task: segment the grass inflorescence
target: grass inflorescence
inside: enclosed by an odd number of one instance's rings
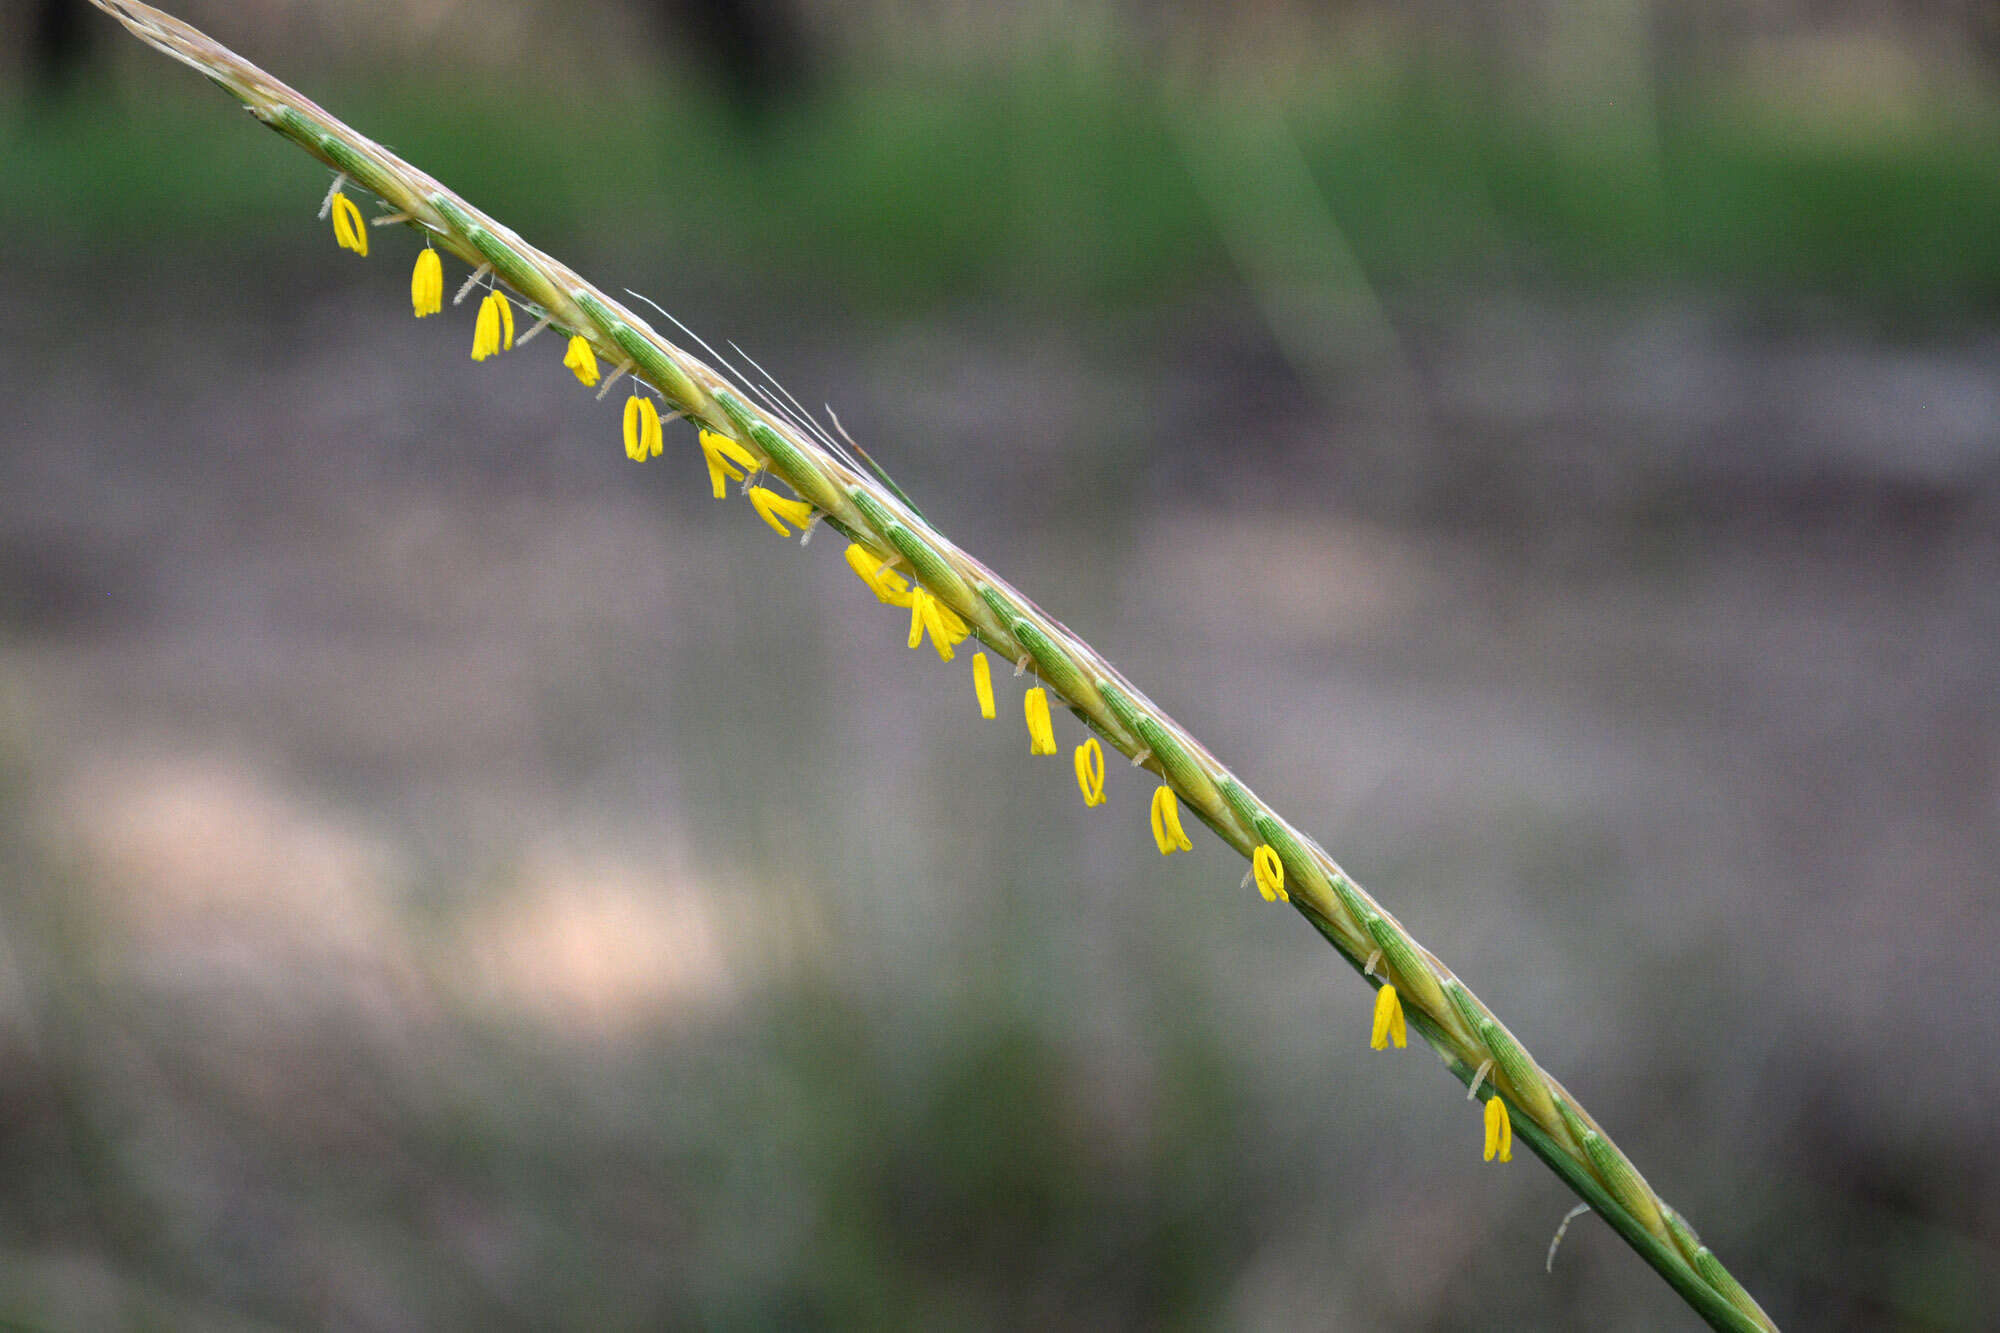
[[[384,210],[370,225],[405,225],[422,234],[411,277],[412,308],[420,316],[441,308],[441,250],[461,259],[472,271],[459,297],[483,290],[470,354],[477,360],[506,353],[548,328],[565,338],[565,362],[585,385],[631,381],[623,422],[628,456],[640,462],[663,453],[665,425],[681,418],[692,424],[718,499],[737,480],[757,516],[781,535],[808,537],[823,524],[848,539],[847,562],[880,600],[910,611],[909,646],[930,642],[946,663],[969,637],[1036,679],[1025,688],[1022,704],[1032,755],[1059,754],[1051,693],[1088,729],[1073,751],[1075,779],[1087,805],[1103,801],[1107,745],[1159,780],[1150,817],[1162,855],[1189,847],[1179,816],[1183,805],[1252,864],[1248,877],[1266,901],[1291,905],[1378,990],[1372,1045],[1402,1044],[1413,1026],[1480,1101],[1486,1159],[1508,1161],[1516,1134],[1613,1226],[1717,1329],[1774,1330],[1773,1324],[1573,1097],[1541,1067],[1479,999],[1313,840],[1296,830],[1079,637],[937,531],[860,455],[778,396],[758,393],[659,333],[646,319],[425,174],[191,27],[135,0],[94,0],[144,40],[207,75],[269,127],[317,157],[336,173],[326,204],[339,244],[365,256],[368,228],[347,189],[374,194]],[[972,669],[981,713],[992,717],[990,666],[977,651]],[[517,336],[516,303],[533,324]],[[791,496],[762,483],[783,482]]]

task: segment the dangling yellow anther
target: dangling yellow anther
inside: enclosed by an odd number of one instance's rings
[[[1078,784],[1088,808],[1103,804],[1106,799],[1104,788],[1104,759],[1101,745],[1096,737],[1089,737],[1074,751],[1074,763]]]
[[[984,653],[979,653],[975,655],[974,669],[974,680],[976,697],[982,718],[992,720],[997,716],[991,681],[991,672],[988,660]]]
[[[1403,1049],[1407,1044],[1406,1019],[1394,984],[1385,984],[1378,988],[1371,1037],[1371,1050],[1384,1050],[1392,1038],[1396,1048]]]
[[[583,387],[595,387],[600,379],[600,371],[594,351],[588,341],[580,335],[573,335],[569,340],[562,365],[571,370]]]
[[[623,439],[628,460],[642,462],[662,452],[662,429],[659,413],[651,399],[634,393],[626,403],[623,415]]]
[[[846,547],[845,558],[850,566],[884,604],[908,607],[912,604],[910,585],[902,576],[887,568],[887,563],[856,542]]]
[[[411,294],[415,317],[420,318],[439,313],[441,309],[443,280],[441,260],[435,250],[427,246],[417,256],[411,280]]]
[[[762,467],[762,463],[746,449],[727,436],[702,428],[697,437],[704,453],[714,498],[725,498],[727,480],[742,480]]]
[[[1487,1101],[1484,1116],[1484,1151],[1483,1160],[1490,1162],[1496,1159],[1504,1163],[1511,1161],[1512,1132],[1510,1115],[1503,1099],[1496,1091]]]
[[[481,361],[513,346],[515,335],[515,323],[511,305],[505,296],[497,291],[491,291],[482,301],[477,317],[471,359]]]
[[[791,536],[786,523],[803,530],[810,525],[816,514],[814,507],[804,500],[784,497],[764,487],[750,487],[748,494],[759,516],[782,536]]]
[[[1024,697],[1024,709],[1031,742],[1030,755],[1054,755],[1057,751],[1045,688],[1038,686],[1027,691]]]
[[[331,197],[331,212],[334,231],[338,245],[363,257],[367,256],[369,246],[367,230],[358,207],[344,193],[337,191]]]
[[[1253,858],[1253,870],[1256,883],[1263,898],[1266,902],[1280,901],[1289,902],[1289,897],[1284,886],[1285,879],[1283,865],[1275,850],[1269,844],[1262,844],[1255,851]]]
[[[1161,784],[1153,795],[1151,805],[1151,828],[1161,855],[1170,855],[1176,851],[1192,850],[1192,845],[1181,824],[1178,811],[1178,799],[1170,787]]]
[[[926,589],[919,587],[910,591],[911,624],[907,646],[916,650],[920,645],[927,630],[942,661],[952,661],[955,655],[953,646],[968,636],[970,630],[959,616]]]

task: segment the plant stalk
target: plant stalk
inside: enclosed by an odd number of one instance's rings
[[[1729,1333],[1776,1333],[1776,1326],[1562,1085],[1542,1069],[1482,1002],[1312,839],[1294,829],[1089,645],[928,524],[890,483],[787,416],[758,407],[746,391],[653,328],[645,319],[419,170],[196,29],[138,0],[91,0],[147,43],[197,70],[242,103],[253,116],[374,195],[435,246],[490,274],[560,333],[583,337],[600,358],[649,385],[698,427],[732,437],[848,538],[912,576],[1005,660],[1024,664],[1103,740],[1162,779],[1221,839],[1247,858],[1266,845],[1281,859],[1291,904],[1372,985],[1394,982],[1413,1025],[1463,1083],[1486,1071],[1477,1094],[1502,1097],[1521,1139],[1637,1251],[1712,1328]]]

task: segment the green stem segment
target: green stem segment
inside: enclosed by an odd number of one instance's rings
[[[1008,661],[1024,661],[1111,745],[1155,770],[1205,823],[1241,854],[1268,844],[1284,865],[1294,907],[1373,985],[1383,980],[1365,970],[1372,958],[1398,987],[1409,1019],[1463,1083],[1480,1077],[1482,1097],[1503,1096],[1519,1136],[1714,1328],[1732,1333],[1776,1333],[1775,1325],[1580,1106],[1461,982],[1324,852],[1263,803],[1168,715],[1153,705],[1092,648],[940,534],[874,472],[854,466],[790,423],[753,406],[738,387],[579,276],[434,180],[197,30],[138,0],[92,0],[147,43],[194,68],[240,100],[259,120],[373,193],[439,246],[475,267],[483,265],[545,316],[587,340],[602,358],[629,367],[681,413],[750,449],[840,531],[886,558],[901,558],[917,579]]]

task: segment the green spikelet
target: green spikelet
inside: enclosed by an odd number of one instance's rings
[[[1510,1030],[1496,1020],[1487,1017],[1478,1029],[1487,1049],[1491,1051],[1497,1068],[1504,1076],[1522,1110],[1544,1125],[1559,1123],[1552,1097],[1544,1077]]]
[[[747,438],[770,459],[773,471],[791,485],[798,494],[824,512],[844,519],[853,512],[848,499],[816,461],[810,458],[787,438],[753,413],[741,399],[726,390],[717,390],[713,397],[736,429],[739,438]]]
[[[1437,979],[1408,938],[1393,922],[1379,914],[1371,914],[1363,923],[1374,943],[1382,951],[1384,959],[1406,1002],[1429,1014],[1442,1015],[1446,1010]]]
[[[569,294],[576,304],[635,366],[639,375],[657,388],[678,408],[697,418],[707,416],[708,396],[700,391],[684,369],[660,346],[649,340],[641,330],[616,314],[603,299],[588,291],[576,290]]]
[[[491,230],[480,224],[445,194],[431,195],[430,203],[451,228],[470,242],[499,277],[523,296],[552,312],[569,305],[565,296],[539,271]]]

